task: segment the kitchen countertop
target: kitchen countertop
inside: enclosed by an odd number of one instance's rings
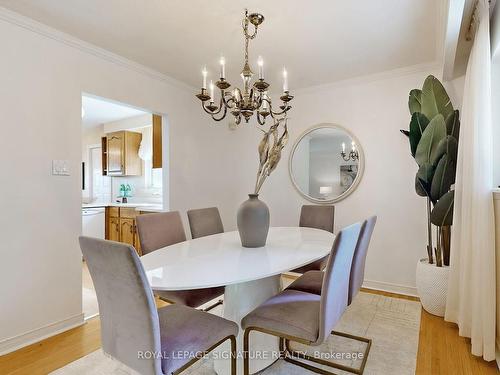
[[[82,204],[82,209],[93,208],[118,207],[134,208],[138,211],[156,212],[160,212],[165,211],[161,204],[147,203],[118,203],[98,203]]]

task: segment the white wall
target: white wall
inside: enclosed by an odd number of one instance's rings
[[[296,148],[294,153],[292,167],[292,173],[293,173],[295,182],[300,190],[308,195],[310,191],[309,181],[310,177],[310,147],[311,137],[307,134],[300,142]]]
[[[7,351],[82,321],[81,292],[81,255],[77,241],[81,226],[81,160],[82,156],[81,103],[82,92],[88,93],[125,103],[157,113],[168,114],[168,122],[174,136],[170,148],[171,162],[175,165],[178,145],[175,141],[176,132],[193,125],[198,104],[190,91],[181,85],[133,64],[25,19],[0,8],[0,44],[2,48],[0,63],[0,122],[3,134],[0,138],[0,158],[2,165],[2,179],[0,189],[3,202],[0,218],[1,251],[0,274],[0,353]],[[68,159],[72,176],[62,177],[50,175],[52,159]],[[172,167],[170,179],[183,182],[181,168]],[[177,184],[171,189],[174,196],[179,194]],[[182,150],[179,155],[186,156]]]
[[[343,201],[336,204],[336,229],[376,213],[379,218],[368,257],[366,273],[368,285],[400,292],[415,293],[415,268],[417,260],[426,255],[426,209],[425,200],[417,196],[414,190],[414,179],[417,167],[409,152],[408,140],[398,131],[408,127],[410,116],[408,112],[407,100],[410,89],[420,87],[428,74],[437,74],[438,68],[424,67],[418,71],[397,71],[375,77],[362,78],[321,88],[296,91],[289,122],[290,144],[285,148],[281,163],[264,185],[261,196],[270,208],[272,225],[291,226],[298,224],[300,205],[307,203],[294,189],[288,175],[287,163],[292,144],[303,131],[312,126],[322,123],[337,123],[347,128],[358,138],[366,156],[365,174],[357,190]],[[248,193],[252,192],[257,165],[257,147],[261,134],[254,126],[243,124],[235,131],[228,130],[227,122],[217,123],[205,116],[203,120],[194,124],[176,141],[183,143],[182,150],[189,150],[193,153],[184,166],[185,176],[197,176],[200,182],[197,186],[186,181],[173,181],[172,188],[179,182],[185,187],[185,194],[172,196],[172,204],[175,208],[198,207],[209,205],[219,205],[226,230],[235,230],[236,210]],[[446,84],[455,106],[460,104],[463,79]]]

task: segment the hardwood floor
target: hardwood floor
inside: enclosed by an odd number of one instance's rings
[[[416,374],[421,375],[436,374],[449,375],[486,375],[499,373],[495,361],[487,362],[471,354],[471,348],[470,339],[458,336],[458,328],[455,324],[446,322],[442,318],[429,314],[422,309],[419,344]]]
[[[422,310],[416,375],[482,375],[499,374],[495,362],[488,363],[470,354],[470,340],[458,336],[458,328],[453,324],[444,322],[442,318],[433,316]],[[0,357],[0,374],[5,375],[39,375],[43,375],[74,361],[100,348],[100,326],[99,317],[90,320],[83,326],[71,330],[4,356]],[[396,294],[363,289],[366,292],[413,300],[419,300],[414,297],[401,296]],[[157,305],[164,306],[164,302],[158,300]]]

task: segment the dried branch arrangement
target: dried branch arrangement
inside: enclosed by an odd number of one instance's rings
[[[260,162],[255,187],[255,194],[258,194],[267,177],[275,170],[281,158],[281,153],[288,141],[289,137],[286,118],[281,118],[283,119],[275,120],[274,124],[270,127],[268,131],[261,130],[265,134],[261,141],[258,148]],[[280,136],[280,126],[283,122],[282,131]]]

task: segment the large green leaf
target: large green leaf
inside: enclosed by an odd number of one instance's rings
[[[429,119],[433,119],[436,115],[441,114],[446,119],[453,111],[453,107],[450,99],[446,91],[439,80],[431,75],[426,78],[422,89],[421,100],[421,112]]]
[[[420,196],[430,196],[431,186],[435,170],[435,167],[429,163],[424,163],[419,169],[416,175],[415,180],[415,187],[416,193]]]
[[[418,89],[414,89],[410,91],[409,96],[408,104],[410,113],[412,115],[416,112],[421,112],[421,97],[422,91]]]
[[[446,193],[435,205],[431,213],[431,221],[434,225],[439,226],[448,226],[452,225],[453,221],[454,196],[454,192],[453,190]]]
[[[415,156],[416,150],[425,129],[429,123],[429,121],[426,116],[419,112],[414,112],[411,119],[410,126],[410,130],[409,137],[411,152],[412,156]]]
[[[458,144],[457,140],[452,136],[448,135],[440,141],[437,147],[431,155],[431,163],[435,167],[444,154],[448,155],[448,157],[456,163],[457,160]]]
[[[431,163],[431,155],[435,153],[435,150],[442,139],[446,137],[446,127],[443,115],[438,114],[432,119],[425,129],[419,142],[416,151],[415,155],[415,159],[418,165],[421,166],[425,163]]]
[[[453,136],[458,142],[459,138],[460,125],[459,114],[459,110],[456,110],[450,114],[445,120],[447,129],[447,134]]]
[[[446,153],[438,162],[432,181],[431,188],[431,200],[434,202],[438,201],[443,196],[450,190],[451,185],[455,183],[456,168],[456,164],[454,160],[449,157]]]

